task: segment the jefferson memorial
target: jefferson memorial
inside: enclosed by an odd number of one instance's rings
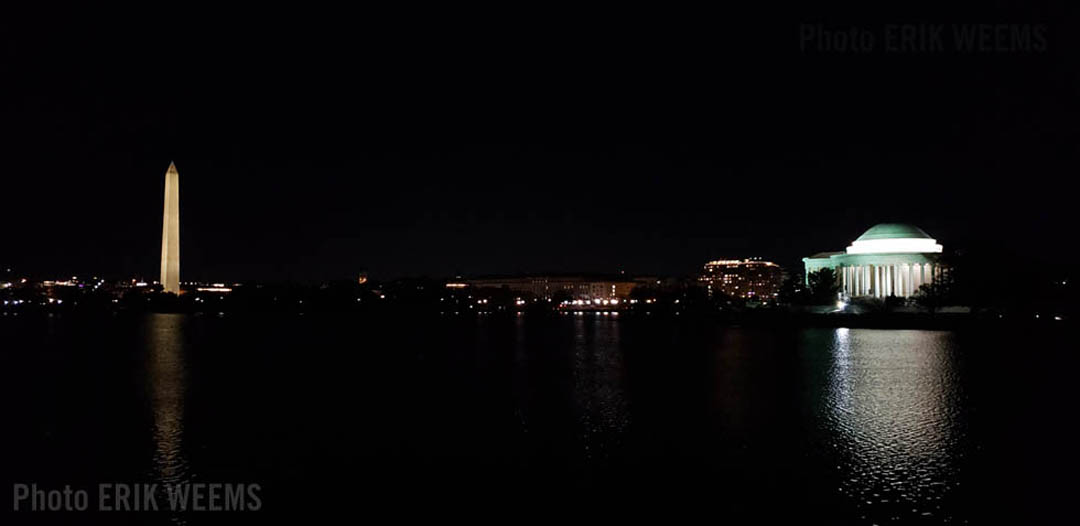
[[[843,252],[822,252],[803,259],[806,276],[821,269],[828,268],[835,270],[843,294],[847,297],[867,296],[881,298],[889,296],[906,297],[913,296],[920,286],[931,282],[942,270],[940,259],[943,247],[921,229],[909,224],[884,223],[873,226],[857,239]]]

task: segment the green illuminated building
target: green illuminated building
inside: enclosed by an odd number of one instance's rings
[[[873,226],[842,252],[822,252],[803,259],[806,275],[824,268],[830,268],[836,272],[841,291],[847,297],[910,297],[924,284],[931,282],[936,274],[942,271],[940,259],[943,247],[921,229],[909,224],[884,223]]]

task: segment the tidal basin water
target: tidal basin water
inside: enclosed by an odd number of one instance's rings
[[[60,514],[13,512],[10,500],[3,508],[11,523],[192,524],[266,523],[287,517],[317,522],[341,516],[360,520],[465,519],[476,522],[535,520],[702,520],[741,523],[780,520],[835,524],[1044,522],[1070,510],[1079,466],[1074,426],[1078,363],[1073,333],[1064,329],[983,327],[952,331],[734,327],[703,321],[633,319],[589,314],[547,317],[368,319],[343,315],[157,315],[142,316],[0,317],[0,376],[4,421],[1,474],[9,496],[14,482],[90,488],[100,482],[204,482],[259,483],[263,508],[257,512]]]

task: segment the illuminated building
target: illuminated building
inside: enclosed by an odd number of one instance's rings
[[[543,276],[531,276],[496,278],[485,278],[462,280],[447,284],[447,288],[458,288],[465,286],[480,288],[503,288],[522,293],[529,293],[538,298],[545,299],[553,299],[556,294],[563,293],[574,299],[586,300],[610,298],[626,298],[632,289],[641,282],[619,277],[572,275],[565,276],[553,275]]]
[[[940,259],[943,247],[921,229],[913,225],[885,223],[873,226],[857,239],[843,252],[823,252],[803,259],[807,277],[814,272],[827,268],[835,270],[843,294],[849,297],[911,297],[923,284],[930,283],[942,270]]]
[[[778,264],[758,259],[744,259],[742,260],[720,260],[707,262],[699,281],[706,286],[710,295],[717,293],[736,298],[764,301],[774,301],[777,297],[783,281],[783,270]]]
[[[199,284],[196,288],[197,291],[202,292],[217,292],[228,293],[233,291],[233,288],[228,286],[224,283],[214,283],[212,284]]]
[[[160,279],[164,292],[180,293],[179,272],[179,175],[174,163],[170,163],[165,179],[163,222]]]

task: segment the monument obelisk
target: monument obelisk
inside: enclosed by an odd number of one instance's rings
[[[164,291],[176,294],[180,293],[179,280],[179,175],[174,163],[171,162],[165,177],[164,203],[160,279]]]

